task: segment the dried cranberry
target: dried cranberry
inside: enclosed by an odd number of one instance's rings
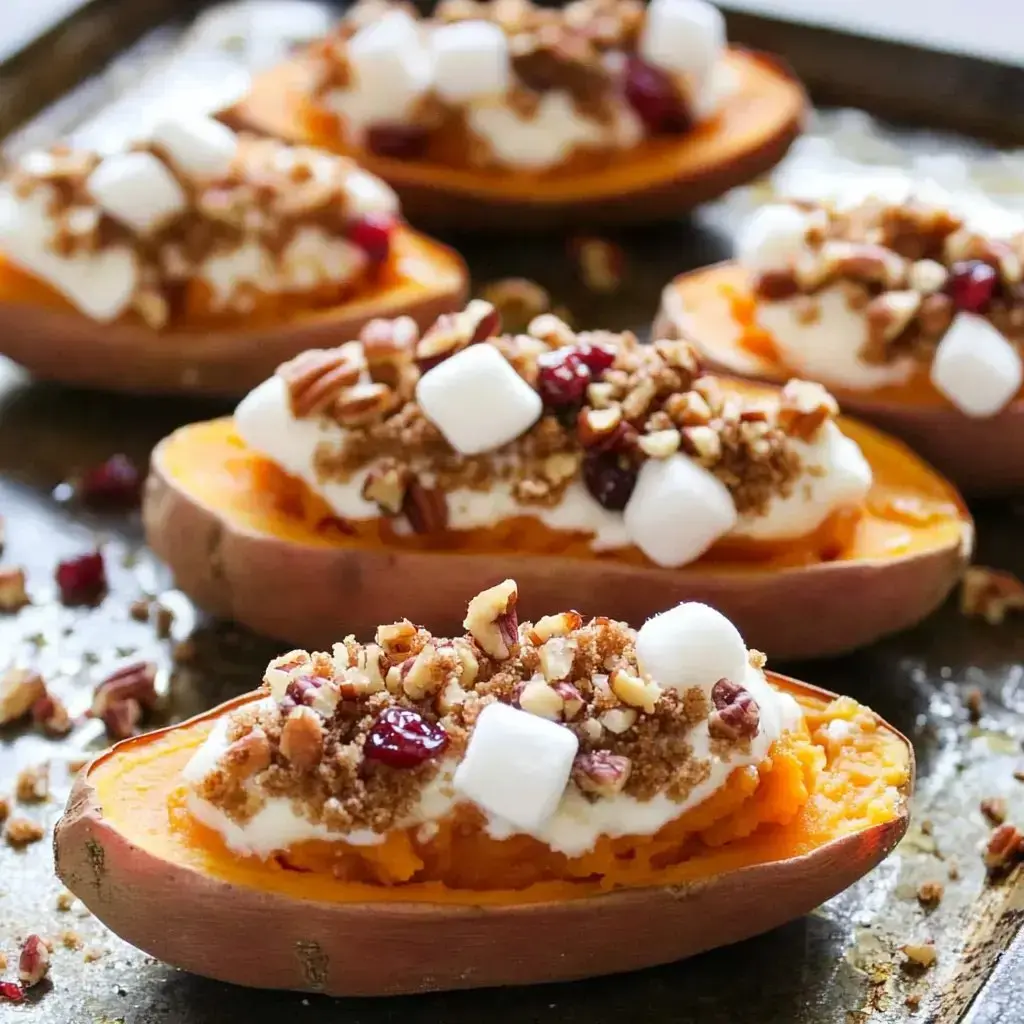
[[[627,504],[636,484],[636,470],[626,457],[610,452],[597,452],[586,455],[583,464],[583,475],[586,486],[594,498],[604,507],[613,511],[621,511]]]
[[[138,469],[126,455],[116,453],[103,463],[88,470],[81,477],[75,492],[85,504],[107,507],[114,506],[128,508],[133,507],[139,503],[142,484],[142,476]]]
[[[542,354],[538,359],[538,391],[545,405],[552,407],[563,406],[581,402],[592,377],[590,370],[574,348],[564,348]]]
[[[979,259],[953,263],[948,286],[948,291],[957,309],[964,312],[979,313],[985,309],[993,297],[999,280],[996,269]]]
[[[55,575],[62,602],[68,606],[95,602],[105,592],[107,585],[104,561],[100,550],[62,561],[58,564]]]
[[[412,768],[439,754],[447,747],[449,740],[447,733],[440,725],[428,722],[418,711],[399,707],[389,707],[382,711],[367,735],[364,751],[366,757],[394,768]]]
[[[615,360],[615,350],[608,346],[590,342],[583,342],[575,346],[575,351],[578,356],[594,376],[599,376],[612,367]]]
[[[24,998],[24,992],[21,986],[14,982],[4,981],[0,981],[0,999],[15,1003],[21,1002]]]
[[[367,128],[366,147],[376,155],[398,159],[415,159],[423,155],[429,140],[429,131],[424,127],[410,124],[380,123]]]
[[[679,134],[688,131],[694,124],[686,104],[674,80],[669,74],[634,57],[627,64],[625,75],[624,90],[626,98],[651,134]]]
[[[390,253],[392,232],[395,226],[395,219],[387,214],[368,214],[354,223],[350,230],[350,240],[363,250],[372,263],[379,264],[386,262]]]

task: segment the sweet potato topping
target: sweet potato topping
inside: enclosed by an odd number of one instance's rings
[[[449,890],[509,890],[556,882],[592,889],[651,884],[666,872],[695,877],[705,862],[736,867],[751,857],[774,859],[795,842],[810,847],[824,835],[838,837],[896,817],[909,772],[907,751],[898,736],[880,726],[876,715],[847,697],[825,704],[795,692],[805,717],[795,729],[780,735],[761,764],[735,768],[718,790],[650,836],[600,837],[590,853],[567,857],[524,833],[499,841],[487,835],[481,811],[466,803],[421,827],[401,824],[447,758],[460,758],[482,708],[499,701],[560,722],[580,740],[571,783],[590,801],[625,795],[643,802],[662,794],[681,802],[708,773],[710,762],[693,752],[688,735],[713,712],[701,689],[663,690],[637,667],[633,632],[622,623],[599,618],[584,623],[572,612],[530,623],[509,622],[511,580],[474,599],[463,637],[439,639],[405,621],[381,627],[373,644],[359,645],[350,636],[329,654],[293,651],[270,663],[260,702],[246,701],[230,714],[225,749],[213,771],[191,786],[238,824],[250,819],[267,797],[291,797],[311,819],[338,831],[368,827],[387,834],[382,844],[368,846],[321,840],[297,843],[266,863],[228,852],[218,834],[198,822],[188,811],[188,785],[168,788],[173,840],[220,863],[262,864],[258,871],[298,870],[336,881],[408,889],[411,883],[440,883]],[[748,716],[753,703],[748,692],[731,682],[715,700],[716,709],[734,703]],[[714,741],[720,757],[748,743],[747,735],[721,735]],[[504,638],[500,655],[486,651],[494,625]],[[180,752],[179,764],[209,732],[205,729]],[[620,731],[601,724],[613,715],[630,724]],[[763,665],[763,655],[751,651],[751,667]],[[552,696],[542,706],[530,688]]]

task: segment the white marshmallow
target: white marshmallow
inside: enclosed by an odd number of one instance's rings
[[[736,257],[743,267],[754,273],[772,270],[786,269],[807,248],[806,233],[812,219],[807,213],[787,204],[769,204],[759,209],[741,229],[736,245]]]
[[[385,183],[374,175],[362,170],[354,169],[345,177],[345,189],[348,201],[348,209],[354,216],[364,216],[370,214],[396,214],[400,206],[396,193]]]
[[[659,566],[676,567],[690,563],[701,555],[717,540],[729,532],[737,523],[737,512],[728,489],[714,475],[685,456],[674,455],[666,459],[648,459],[642,466],[633,492],[624,510],[624,522],[631,541]]]
[[[454,788],[489,813],[528,833],[535,832],[555,814],[567,785],[578,744],[576,736],[565,727],[502,703],[494,703],[486,707],[479,715],[464,756],[453,777]]]
[[[106,322],[114,320],[128,308],[138,283],[140,269],[134,252],[126,247],[109,248],[96,253],[81,253],[71,257],[59,256],[50,244],[55,226],[47,211],[46,197],[43,191],[22,201],[6,190],[0,190],[0,248],[11,261],[51,286],[86,315],[97,321]]]
[[[968,416],[978,418],[993,416],[1005,407],[1021,388],[1024,367],[1015,346],[987,320],[974,314],[959,313],[938,346],[931,366],[931,381],[939,391]]]
[[[542,414],[542,402],[539,396],[518,374],[494,346],[484,343],[470,346],[448,358],[421,377],[416,387],[416,399],[424,414],[441,432],[452,446],[463,455],[474,455],[502,447],[529,429]]]
[[[696,685],[708,695],[715,683],[723,677],[738,683],[747,677],[748,652],[741,635],[729,619],[708,605],[688,601],[650,619],[638,631],[635,647],[641,669],[664,687],[674,688],[681,693]]]
[[[354,89],[363,94],[373,94],[381,102],[399,112],[403,110],[410,99],[423,93],[430,84],[432,76],[432,56],[424,45],[417,22],[404,11],[392,11],[357,32],[349,42],[348,59],[355,78]]]
[[[229,171],[238,149],[238,139],[234,132],[225,125],[209,117],[194,116],[164,120],[157,124],[152,135],[152,141],[159,146],[180,173],[199,179],[209,179],[223,176]]]
[[[674,73],[691,75],[699,82],[703,82],[723,52],[725,45],[725,25],[723,16],[715,7],[703,0],[652,0],[648,8],[646,20],[639,44],[640,54],[645,61]]]
[[[106,157],[92,173],[86,183],[87,192],[112,217],[141,234],[147,234],[158,229],[187,208],[187,199],[181,187],[168,169],[157,157],[145,152],[127,152]]]
[[[502,96],[507,92],[511,78],[511,64],[507,37],[498,25],[490,22],[473,20],[444,25],[435,30],[431,39],[434,56],[434,83],[436,91],[443,99],[457,103],[484,96]]]

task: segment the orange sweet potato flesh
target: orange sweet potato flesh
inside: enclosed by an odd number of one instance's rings
[[[828,385],[843,407],[901,438],[969,495],[1004,495],[1024,490],[1024,391],[996,416],[979,420],[965,415],[931,385],[924,368],[906,384],[867,391],[848,390]],[[779,359],[770,335],[755,324],[755,300],[743,269],[734,263],[724,263],[679,276],[665,290],[654,330],[662,337],[685,336],[697,345],[707,363],[725,372],[756,380],[782,382],[794,375]]]
[[[410,315],[425,329],[442,313],[463,307],[468,288],[468,275],[462,259],[451,248],[403,227],[394,236],[392,255],[378,278],[338,302],[323,306],[325,295],[303,297],[308,304],[265,299],[240,323],[212,313],[203,288],[194,285],[187,297],[188,324],[155,331],[131,316],[109,325],[97,322],[80,313],[48,285],[0,258],[0,352],[43,379],[110,390],[147,393],[180,393],[240,397],[274,372],[278,365],[310,347],[331,347],[353,338],[370,318]]]
[[[367,169],[386,180],[399,193],[406,213],[414,223],[470,230],[501,228],[520,230],[617,223],[639,223],[680,214],[758,176],[778,163],[799,131],[808,105],[804,91],[792,74],[771,57],[732,48],[726,59],[738,85],[717,117],[683,138],[654,138],[618,155],[603,154],[542,172],[509,171],[384,158],[365,151],[350,151]],[[335,119],[311,108],[307,98],[308,68],[298,59],[258,77],[249,96],[221,116],[232,126],[345,152]]]
[[[572,862],[553,855],[530,838],[450,840],[443,832],[422,853],[417,880],[395,884],[346,880],[314,862],[239,857],[188,816],[181,806],[180,771],[217,719],[253,694],[180,725],[118,744],[80,774],[55,837],[57,875],[107,926],[153,956],[200,974],[243,985],[365,995],[561,980],[627,970],[675,960],[767,930],[809,911],[859,878],[883,859],[904,834],[913,776],[913,748],[898,732],[873,716],[855,741],[833,747],[820,731],[829,720],[865,713],[855,703],[784,677],[769,675],[774,685],[794,695],[806,711],[809,736],[777,743],[759,769],[736,769],[724,790],[651,837],[624,837]],[[403,872],[401,849],[390,843],[367,856]],[[531,882],[522,872],[523,863],[544,880]]]
[[[899,443],[860,423],[843,420],[843,429],[859,442],[874,470],[875,483],[863,510],[838,518],[810,539],[784,546],[722,547],[682,570],[653,567],[637,550],[593,554],[584,535],[553,531],[530,519],[510,519],[488,530],[399,537],[386,519],[353,524],[339,521],[308,489],[244,446],[227,418],[185,427],[165,439],[154,452],[143,512],[149,544],[172,568],[179,586],[208,611],[294,645],[323,648],[344,629],[367,634],[392,616],[397,592],[405,615],[440,634],[460,627],[466,593],[475,593],[506,577],[516,578],[524,596],[523,619],[570,607],[635,623],[683,599],[710,602],[735,621],[749,643],[780,658],[815,657],[855,648],[920,621],[943,600],[960,575],[972,547],[973,524],[956,490]]]

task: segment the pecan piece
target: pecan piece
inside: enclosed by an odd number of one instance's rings
[[[54,737],[61,737],[66,735],[73,729],[73,723],[63,701],[55,695],[47,694],[40,698],[32,705],[31,712],[34,723],[38,726],[48,735]]]
[[[399,515],[402,511],[405,503],[407,490],[411,477],[410,470],[393,460],[385,460],[370,470],[364,481],[361,494],[364,499],[376,503],[382,514],[393,516]]]
[[[26,587],[26,578],[24,570],[20,567],[6,566],[0,566],[0,612],[16,612],[29,603]]]
[[[46,688],[42,677],[35,671],[19,668],[8,668],[0,678],[0,725],[4,725],[15,721],[28,714],[36,701],[46,696]]]
[[[50,961],[50,949],[41,937],[36,934],[31,934],[25,939],[20,952],[18,974],[19,980],[25,988],[30,988],[40,983],[49,971]]]
[[[22,803],[43,803],[49,798],[49,766],[46,762],[39,765],[27,767],[21,770],[16,777],[15,792],[16,799]]]
[[[402,511],[414,532],[420,534],[435,533],[443,531],[448,526],[448,511],[447,498],[444,492],[437,488],[426,488],[415,478],[409,481],[402,507]]]
[[[99,684],[94,692],[91,715],[102,720],[110,737],[114,739],[124,739],[133,735],[136,727],[141,720],[144,711],[152,710],[156,705],[158,698],[155,687],[156,665],[150,662],[136,662],[123,667],[110,675]]]
[[[373,381],[358,383],[343,389],[335,397],[330,407],[330,412],[342,426],[362,426],[383,419],[397,404],[398,396],[388,385]]]
[[[320,716],[309,707],[299,706],[291,711],[282,728],[280,742],[280,750],[283,757],[300,773],[309,772],[319,764],[323,755],[324,736]]]
[[[751,738],[757,735],[760,717],[759,706],[747,690],[741,686],[723,677],[715,683],[710,694],[714,708],[709,716],[708,723],[709,733],[715,738],[733,740],[744,738]]]
[[[367,368],[362,346],[357,342],[349,342],[335,349],[310,349],[278,367],[276,373],[284,380],[288,390],[292,414],[297,418],[304,418],[324,411],[331,406],[343,390],[356,384],[362,379]]]
[[[787,434],[805,441],[811,441],[825,422],[835,417],[839,410],[835,399],[824,387],[816,383],[793,378],[784,387],[780,395],[780,403],[778,413],[778,426]]]
[[[230,776],[241,781],[267,769],[271,763],[271,748],[268,738],[262,728],[257,727],[231,744],[223,754],[222,759],[225,769]]]
[[[492,304],[498,312],[506,330],[517,333],[528,329],[536,318],[550,310],[550,296],[544,288],[535,282],[524,278],[508,278],[496,281],[484,286],[481,290],[481,297]]]
[[[24,817],[12,817],[7,820],[4,830],[4,837],[9,846],[20,848],[42,840],[45,835],[45,830],[40,824]]]
[[[984,854],[984,862],[990,876],[994,877],[1006,873],[1018,862],[1024,859],[1024,836],[1013,824],[1005,823],[999,825],[990,835]]]
[[[516,608],[518,593],[515,581],[508,579],[474,597],[469,603],[463,626],[487,654],[496,659],[503,660],[512,657],[518,648],[518,622]]]
[[[574,759],[571,776],[578,788],[584,793],[599,797],[610,797],[622,792],[630,777],[632,766],[630,759],[626,756],[613,754],[602,749],[591,753],[581,753]]]
[[[562,637],[567,636],[582,625],[582,617],[577,611],[569,611],[560,614],[545,616],[538,620],[529,630],[528,635],[531,642],[539,646],[553,637]]]
[[[496,308],[489,302],[479,299],[473,299],[462,312],[441,315],[425,333],[416,346],[415,355],[421,371],[425,372],[469,345],[481,342],[501,332],[501,318]]]
[[[518,698],[519,707],[530,714],[553,721],[560,721],[564,708],[564,702],[562,697],[544,678],[536,677],[526,682],[521,691]]]
[[[989,797],[981,800],[979,807],[982,814],[991,826],[997,826],[1003,824],[1006,820],[1008,812],[1007,801],[1001,797]]]

